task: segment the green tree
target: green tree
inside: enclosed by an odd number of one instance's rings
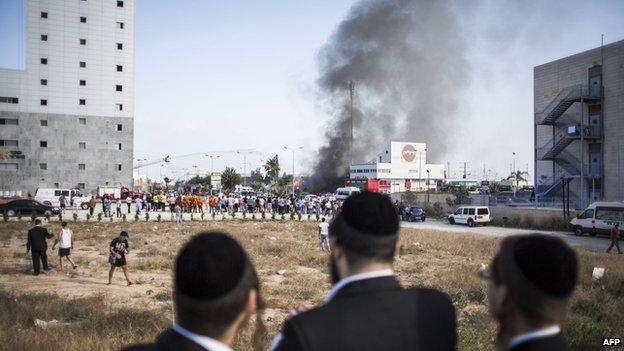
[[[249,183],[251,187],[257,190],[261,189],[265,183],[265,178],[266,178],[262,173],[262,172],[261,168],[257,168],[256,170],[252,170],[250,174],[250,176]]]
[[[242,179],[240,174],[236,172],[235,168],[227,167],[223,172],[221,176],[222,186],[224,190],[223,190],[226,194],[230,192],[234,189],[236,185],[240,184]]]
[[[519,184],[519,182],[523,182],[528,183],[526,176],[528,176],[528,172],[524,171],[517,170],[517,171],[511,173],[507,178],[507,180],[513,180],[515,183],[515,187],[517,188]]]
[[[280,169],[278,155],[275,155],[274,157],[266,161],[264,168],[266,175],[266,184],[274,183],[273,184],[277,183],[279,177]]]

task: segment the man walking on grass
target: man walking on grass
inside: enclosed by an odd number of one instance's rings
[[[606,249],[606,253],[609,253],[613,247],[617,247],[618,254],[622,254],[622,252],[619,245],[620,233],[619,227],[619,223],[616,223],[612,229],[611,232],[610,237],[611,243],[607,250]]]
[[[320,246],[322,251],[332,252],[331,251],[328,237],[329,235],[329,223],[327,223],[325,217],[323,217],[321,223],[319,223],[319,232]]]
[[[32,259],[34,275],[36,276],[40,274],[40,262],[43,266],[44,271],[50,270],[47,259],[47,239],[53,238],[53,234],[49,233],[46,228],[42,227],[40,219],[35,219],[35,226],[28,231],[26,249],[27,247],[27,253],[30,251],[32,255]]]

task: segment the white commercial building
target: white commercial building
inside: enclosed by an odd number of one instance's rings
[[[427,164],[427,148],[425,143],[405,142],[391,141],[386,146],[370,163],[355,164],[350,167],[350,180],[365,179],[377,179],[382,183],[389,187],[389,192],[402,192],[407,190],[414,191],[423,191],[428,188],[435,189],[437,181],[444,180],[445,176],[445,169],[443,164]]]
[[[15,191],[34,192],[37,187],[85,188],[90,191],[100,186],[131,186],[132,176],[134,93],[134,24],[135,0],[25,0],[25,16],[20,21],[25,27],[24,34],[25,61],[22,69],[0,69],[0,149],[4,149],[4,157],[0,159],[0,192]]]

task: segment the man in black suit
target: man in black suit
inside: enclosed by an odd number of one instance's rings
[[[243,248],[233,239],[225,234],[216,232],[204,232],[193,237],[181,250],[176,260],[174,283],[174,300],[176,319],[176,324],[158,337],[155,343],[130,347],[125,351],[230,351],[238,333],[244,326],[251,315],[256,314],[256,328],[253,338],[254,350],[265,350],[265,337],[266,333],[260,311],[264,308],[260,293],[260,286],[256,271]]]
[[[319,307],[299,313],[285,322],[281,333],[276,336],[272,349],[280,351],[303,350],[377,351],[382,350],[454,350],[457,343],[455,310],[448,296],[438,290],[419,288],[402,288],[392,272],[393,260],[397,247],[399,227],[399,220],[394,207],[388,197],[377,193],[364,192],[350,196],[330,225],[329,234],[332,247],[330,264],[333,286],[325,298],[326,303]]]
[[[26,248],[27,248],[27,253],[31,250],[34,275],[36,276],[40,274],[40,260],[45,271],[51,270],[49,269],[47,259],[47,239],[53,238],[53,234],[49,233],[46,228],[42,227],[40,219],[35,219],[35,227],[31,228],[28,232]]]
[[[498,350],[521,351],[564,351],[568,349],[561,332],[561,325],[564,321],[570,297],[576,285],[578,272],[578,260],[575,252],[559,238],[536,234],[508,237],[503,240],[499,250],[492,262],[490,273],[485,276],[489,279],[488,296],[490,311],[499,324],[497,342]]]

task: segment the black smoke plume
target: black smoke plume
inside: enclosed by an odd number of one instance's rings
[[[446,143],[451,137],[458,115],[457,105],[461,93],[468,85],[468,62],[466,58],[466,43],[462,35],[458,21],[459,11],[450,0],[364,0],[355,4],[332,36],[319,52],[318,60],[320,77],[317,82],[322,103],[332,117],[325,133],[325,143],[318,151],[309,187],[313,191],[332,191],[347,173],[350,160],[350,118],[349,81],[355,82],[353,163],[369,162],[391,139],[428,143],[429,163],[444,155]]]

